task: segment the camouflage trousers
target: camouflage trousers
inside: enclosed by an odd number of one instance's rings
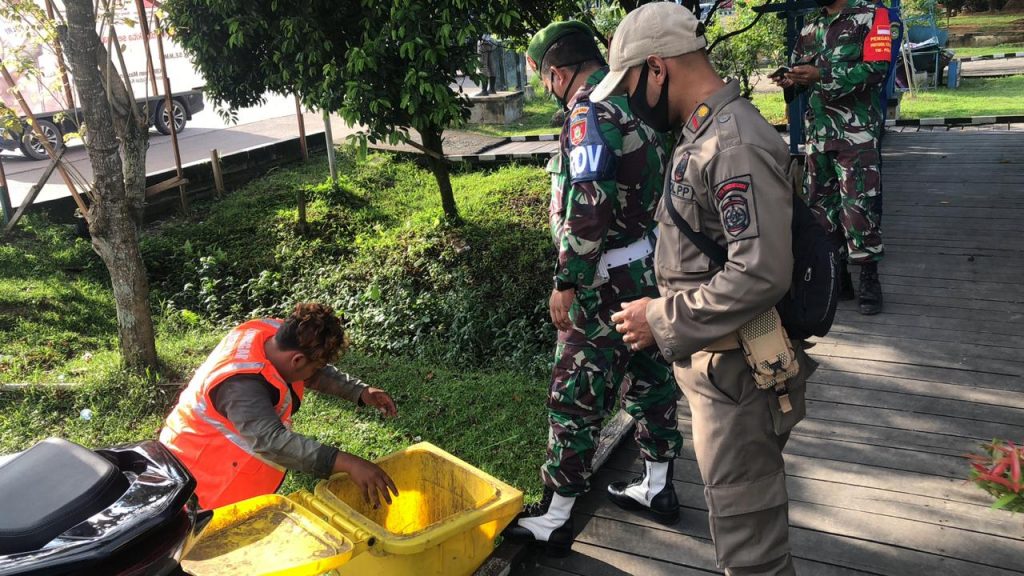
[[[809,145],[806,162],[809,206],[838,248],[844,248],[849,261],[856,264],[880,260],[885,252],[881,236],[881,180],[879,168],[879,155],[874,143],[835,151],[823,151]]]
[[[599,288],[578,290],[569,313],[574,325],[571,330],[559,332],[554,366],[547,404],[549,417],[547,460],[540,470],[544,484],[564,496],[578,496],[588,491],[592,460],[597,446],[602,423],[618,400],[636,421],[635,438],[645,460],[664,461],[675,458],[681,450],[682,438],[677,428],[676,406],[681,394],[670,368],[660,356],[655,346],[635,353],[623,340],[609,317],[620,308],[620,303],[646,296],[657,297],[657,290],[653,284],[653,272],[649,269],[649,287],[640,291],[622,290],[623,282],[617,282],[614,273],[610,282]],[[631,378],[622,386],[627,373]]]

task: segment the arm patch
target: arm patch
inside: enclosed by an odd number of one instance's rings
[[[750,174],[725,180],[715,186],[715,200],[723,228],[729,242],[759,237],[756,202],[753,193],[752,180]]]
[[[875,10],[874,17],[870,32],[865,39],[863,47],[863,62],[890,62],[892,54],[892,37],[890,25],[889,13],[887,8],[881,7]]]
[[[614,179],[616,167],[616,155],[603,137],[597,115],[597,107],[589,103],[584,103],[575,107],[570,114],[568,124],[567,149],[570,177],[572,184]]]

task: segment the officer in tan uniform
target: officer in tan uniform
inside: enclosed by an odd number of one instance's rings
[[[591,95],[593,102],[626,91],[635,115],[657,130],[681,130],[665,180],[665,190],[656,214],[661,236],[656,248],[655,267],[661,298],[630,301],[612,318],[625,340],[638,350],[656,344],[666,359],[674,363],[674,373],[690,404],[694,447],[703,481],[718,565],[729,575],[794,575],[788,539],[788,500],[782,451],[792,427],[804,414],[804,382],[816,364],[803,352],[802,342],[787,340],[773,308],[790,287],[793,262],[790,229],[795,175],[791,173],[789,151],[778,134],[740,93],[736,80],[722,81],[707,59],[703,27],[689,10],[670,2],[647,3],[628,15],[616,30],[610,50],[610,73]],[[785,396],[757,385],[745,352],[755,349],[749,336],[762,318],[788,350],[794,372],[788,376]],[[696,247],[674,222],[680,221],[727,249],[729,262],[721,268]]]

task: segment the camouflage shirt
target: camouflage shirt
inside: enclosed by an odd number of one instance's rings
[[[616,96],[598,104],[589,102],[589,94],[607,73],[605,68],[591,75],[570,102],[570,109],[560,135],[560,151],[548,164],[551,181],[550,226],[558,257],[555,273],[556,281],[588,288],[597,284],[597,265],[604,251],[625,246],[654,233],[653,214],[659,200],[663,176],[669,153],[668,137],[656,132],[633,116],[625,96]]]
[[[806,116],[808,145],[819,150],[835,150],[866,144],[875,144],[882,127],[882,108],[879,94],[889,65],[885,62],[863,62],[863,45],[873,25],[875,6],[867,0],[848,0],[847,6],[838,14],[830,15],[823,9],[804,26],[793,56],[793,63],[809,62],[820,70],[821,80],[811,87]]]

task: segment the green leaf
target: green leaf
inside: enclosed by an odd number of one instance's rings
[[[1004,495],[998,499],[990,506],[994,509],[1004,509],[1011,503],[1020,496],[1014,493],[1009,493]]]

